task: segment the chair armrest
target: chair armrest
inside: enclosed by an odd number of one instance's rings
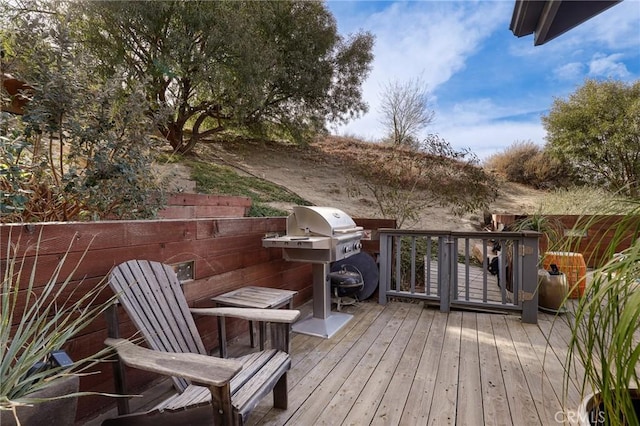
[[[218,358],[200,354],[163,352],[145,348],[138,346],[125,339],[115,339],[109,338],[105,340],[105,344],[115,349],[122,362],[127,366],[164,375],[181,377],[191,381],[209,386],[222,386],[228,383],[242,368],[242,363],[235,360]]]
[[[277,323],[293,323],[300,317],[300,311],[296,310],[280,309],[268,309],[246,308],[222,307],[220,308],[190,308],[191,314],[225,317],[233,317],[253,321],[257,321]]]

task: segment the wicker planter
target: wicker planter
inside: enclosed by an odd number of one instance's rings
[[[28,407],[26,406],[18,407],[17,412],[22,426],[40,426],[45,425],[68,426],[73,426],[75,421],[77,404],[77,397],[71,397],[38,403]],[[29,395],[29,397],[36,398],[49,398],[76,393],[79,389],[79,376],[70,376],[64,378],[58,379],[50,386],[46,388],[35,392]],[[15,426],[16,422],[12,411],[0,411],[0,425],[5,426]]]

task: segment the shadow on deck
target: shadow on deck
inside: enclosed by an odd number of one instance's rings
[[[566,354],[569,331],[563,320],[554,321],[553,316],[541,312],[538,324],[523,324],[517,315],[480,313],[456,311],[442,313],[421,303],[390,302],[385,306],[370,301],[343,308],[343,312],[353,313],[355,317],[330,340],[294,333],[292,341],[292,367],[289,373],[289,408],[285,411],[271,408],[271,398],[266,398],[253,412],[248,423],[255,425],[296,425],[329,424],[361,425],[365,424],[396,425],[456,424],[463,425],[502,424],[506,425],[561,424],[566,418],[563,408],[563,366]],[[580,401],[579,390],[573,383],[567,394],[566,406],[568,411],[576,410]],[[249,339],[245,337],[230,344],[230,352],[246,353]],[[165,381],[153,391],[158,394],[169,382]],[[86,424],[100,424],[97,419]]]

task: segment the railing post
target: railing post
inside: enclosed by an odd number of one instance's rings
[[[390,241],[393,237],[390,235],[385,233],[381,233],[380,238],[379,279],[379,289],[378,287],[379,304],[384,305],[387,303],[387,291],[390,287],[390,276],[391,256],[389,239]]]
[[[521,266],[522,264],[522,292],[521,296],[522,304],[522,322],[535,324],[537,323],[538,301],[538,294],[537,290],[538,284],[538,275],[537,270],[539,250],[538,247],[538,241],[540,234],[536,232],[524,232],[523,245],[521,252],[522,258]]]
[[[450,312],[451,271],[451,256],[450,252],[451,242],[449,236],[439,237],[438,256],[438,291],[440,299],[440,312]]]

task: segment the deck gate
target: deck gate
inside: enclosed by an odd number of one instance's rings
[[[380,233],[380,279],[379,302],[384,305],[389,297],[395,297],[415,299],[439,305],[441,311],[447,312],[452,308],[486,311],[521,311],[523,323],[537,323],[538,296],[537,291],[538,240],[541,234],[534,232],[468,232],[383,229]]]

